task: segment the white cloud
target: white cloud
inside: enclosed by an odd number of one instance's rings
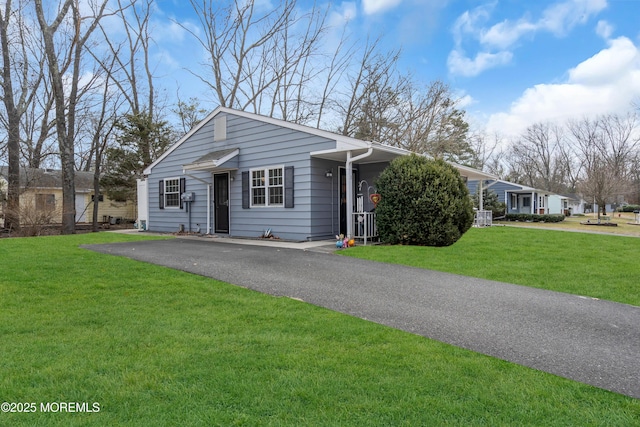
[[[343,2],[338,5],[332,5],[328,21],[329,27],[334,28],[341,28],[347,23],[353,20],[357,17],[357,8],[355,2]]]
[[[369,15],[385,11],[394,7],[400,4],[403,0],[363,0],[362,3],[365,14]]]
[[[506,64],[503,60],[512,56],[506,55],[506,51],[514,48],[523,37],[540,32],[550,32],[558,37],[564,36],[577,25],[585,23],[589,18],[603,10],[607,5],[606,0],[567,0],[550,6],[543,11],[541,17],[537,20],[532,20],[527,14],[517,20],[505,20],[489,27],[484,26],[497,6],[495,2],[486,4],[464,13],[456,20],[453,29],[453,35],[456,46],[454,50],[461,51],[464,41],[468,38],[475,40],[480,44],[480,52],[476,57],[476,62],[480,57],[491,58],[494,54],[498,60],[486,62],[480,72],[493,67]],[[477,70],[473,72],[462,70],[458,68],[449,68],[450,73],[468,76],[478,74]],[[498,50],[498,53],[491,53],[492,50]],[[457,65],[454,60],[450,65]],[[605,27],[601,31],[606,32]]]
[[[523,19],[513,23],[508,21],[504,21],[491,27],[480,35],[480,41],[482,45],[504,49],[505,49],[513,45],[524,35],[528,33],[534,32],[537,28],[535,24]]]
[[[480,52],[472,59],[466,56],[464,52],[460,50],[451,51],[447,60],[448,68],[451,73],[457,75],[461,75],[467,77],[475,76],[487,69],[506,64],[510,62],[512,58],[512,53],[507,51],[497,52],[498,53]]]
[[[509,111],[492,115],[489,120],[487,126],[491,131],[498,131],[504,134],[517,135],[536,122],[556,121],[561,123],[571,118],[592,117],[602,114],[627,112],[631,107],[631,103],[640,96],[640,48],[627,38],[621,37],[610,41],[610,46],[569,70],[567,81],[559,84],[540,84],[526,90],[511,106]]]
[[[599,36],[606,40],[610,38],[612,34],[614,29],[612,25],[611,25],[606,21],[602,20],[597,23],[596,32]]]
[[[593,15],[598,13],[607,7],[607,0],[570,0],[550,6],[543,12],[543,16],[536,25],[540,28],[551,32],[557,36],[563,36],[574,27],[579,24],[583,24]]]
[[[618,80],[623,77],[631,70],[639,66],[638,62],[640,58],[638,50],[631,40],[625,37],[621,37],[610,41],[610,47],[599,52],[569,71],[569,81],[576,84],[582,84],[591,86],[607,84],[609,82]]]

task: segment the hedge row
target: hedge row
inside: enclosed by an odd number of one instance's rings
[[[640,205],[624,205],[626,206],[618,207],[617,210],[619,212],[630,212],[639,211],[640,209]]]
[[[551,223],[560,222],[564,220],[565,216],[561,214],[546,214],[542,215],[538,214],[525,214],[519,213],[517,214],[507,214],[504,218],[508,221],[538,222],[547,222]]]

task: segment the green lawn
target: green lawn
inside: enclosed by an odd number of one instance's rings
[[[143,236],[104,233],[84,235],[0,240],[1,275],[0,280],[0,402],[36,403],[37,413],[0,413],[0,426],[53,426],[96,425],[113,426],[272,425],[276,426],[515,425],[592,425],[625,426],[640,425],[640,401],[300,302],[286,298],[273,297],[195,275],[77,248],[79,244],[133,240]],[[99,413],[41,413],[39,404],[60,402],[99,403]]]
[[[640,306],[640,238],[619,236],[509,227],[491,227],[482,229],[472,228],[456,243],[448,247],[384,246],[360,246],[337,252],[343,255],[369,259],[382,262],[394,263],[546,289],[625,303]]]

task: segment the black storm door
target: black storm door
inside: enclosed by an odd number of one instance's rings
[[[219,174],[214,174],[214,233],[229,233],[229,177],[228,173],[221,173]]]

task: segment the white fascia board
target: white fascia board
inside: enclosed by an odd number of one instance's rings
[[[461,165],[452,162],[448,162],[453,166],[462,174],[460,175],[467,176],[470,180],[489,179],[499,179],[496,175],[484,172],[467,166]]]

